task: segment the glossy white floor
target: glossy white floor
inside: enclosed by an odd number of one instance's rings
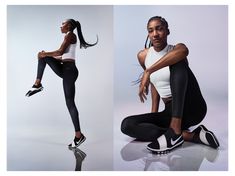
[[[81,145],[80,150],[69,150],[67,146],[69,142],[69,135],[60,133],[53,133],[58,129],[54,127],[54,132],[44,127],[43,132],[39,134],[33,133],[31,129],[30,130],[26,128],[18,129],[22,132],[8,132],[8,155],[7,170],[10,171],[80,171],[78,170],[87,171],[105,171],[113,169],[112,160],[113,162],[112,152],[113,154],[113,145],[111,140],[97,140],[91,135],[87,134],[87,140]],[[39,130],[39,128],[35,128],[35,130]]]
[[[65,121],[58,126],[42,125],[43,120],[51,117],[43,117],[39,126],[33,125],[32,121],[38,124],[37,118],[33,119],[22,118],[25,123],[28,119],[28,123],[24,125],[17,123],[17,118],[15,124],[8,125],[8,134],[7,169],[10,171],[61,171],[86,170],[90,171],[109,170],[123,171],[128,170],[138,171],[145,170],[162,170],[166,171],[173,170],[192,170],[228,170],[228,165],[227,114],[226,105],[215,104],[209,108],[207,118],[203,122],[209,129],[213,129],[221,145],[218,151],[205,146],[193,144],[185,142],[183,146],[166,155],[161,156],[155,155],[146,150],[147,142],[138,142],[131,138],[122,134],[120,130],[120,124],[123,117],[133,114],[133,112],[140,113],[144,110],[143,105],[139,103],[133,104],[128,104],[116,105],[114,109],[114,135],[112,138],[112,130],[104,134],[104,127],[100,132],[98,124],[94,124],[94,129],[85,131],[87,139],[78,151],[72,151],[67,148],[67,144],[70,142],[71,132],[68,127],[69,121]],[[62,129],[65,125],[66,129]],[[215,119],[211,120],[212,116]]]
[[[19,93],[15,93],[9,89],[7,124],[7,171],[72,171],[76,170],[95,171],[102,171],[113,170],[113,136],[112,99],[111,92],[109,95],[106,103],[101,104],[99,100],[104,96],[101,93],[97,99],[92,99],[93,95],[88,91],[88,95],[78,92],[77,96],[86,98],[88,103],[79,104],[81,100],[77,101],[79,112],[81,129],[87,139],[80,147],[80,151],[70,151],[67,146],[73,139],[74,135],[72,122],[65,104],[64,98],[62,92],[62,87],[53,90],[53,86],[48,83],[46,88],[40,93],[29,98],[24,96],[25,90],[27,90],[26,86],[21,88]],[[60,80],[51,82],[57,85],[61,84]],[[53,92],[57,92],[57,96],[53,95]],[[11,92],[15,96],[10,96]],[[102,110],[106,108],[108,109],[106,111]]]
[[[114,122],[115,126],[114,135],[115,135],[114,150],[114,170],[135,171],[198,171],[196,170],[205,171],[214,171],[223,170],[223,171],[228,169],[228,157],[227,124],[227,114],[226,103],[225,106],[221,105],[221,104],[210,106],[214,108],[208,108],[208,113],[207,118],[202,123],[214,131],[221,145],[219,150],[215,150],[206,146],[193,144],[188,142],[186,142],[179,148],[166,155],[161,155],[161,156],[150,153],[146,148],[147,142],[139,142],[125,135],[120,132],[120,124],[122,119],[126,116],[131,115],[135,112],[141,113],[143,109],[143,105],[139,104],[131,104],[123,104],[120,106],[116,106]]]

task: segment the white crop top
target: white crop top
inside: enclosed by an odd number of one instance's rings
[[[150,76],[150,80],[158,92],[161,98],[164,98],[171,97],[170,78],[170,73],[169,66],[168,66],[153,72]],[[150,47],[147,53],[147,55],[145,59],[145,64],[146,68],[148,68],[158,61],[160,59],[166,54],[174,48],[174,46],[172,45],[167,45],[163,50],[159,52],[155,51],[153,47]]]
[[[63,55],[62,56],[62,60],[67,59],[74,59],[75,61],[76,57],[76,49],[77,43],[73,44],[70,44],[66,49]]]

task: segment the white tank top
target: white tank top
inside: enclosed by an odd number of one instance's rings
[[[170,78],[170,73],[169,66],[168,66],[153,72],[150,76],[150,80],[158,92],[161,98],[164,98],[171,97]],[[174,46],[172,45],[167,45],[163,50],[159,52],[155,51],[153,47],[150,47],[147,53],[147,55],[145,59],[145,64],[146,68],[148,68],[158,61],[160,59],[166,54],[173,49]]]
[[[77,43],[73,44],[70,44],[66,49],[63,55],[62,56],[62,60],[67,59],[74,59],[75,61],[76,57],[76,49]]]

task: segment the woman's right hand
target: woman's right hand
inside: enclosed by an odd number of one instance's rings
[[[140,100],[143,104],[146,99],[147,101],[148,89],[150,81],[150,74],[148,70],[146,69],[144,72],[143,76],[142,76],[140,85],[139,86],[139,94]]]

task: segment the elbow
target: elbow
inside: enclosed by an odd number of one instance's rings
[[[189,51],[186,45],[182,43],[178,44],[180,45],[180,52],[182,53],[183,57],[187,58],[186,57],[188,56],[189,52]]]
[[[183,52],[183,53],[186,59],[187,55],[188,57],[189,52],[188,48],[185,46],[182,52]]]
[[[62,50],[57,50],[57,53],[55,53],[59,56],[60,56],[64,54],[64,51]]]
[[[182,58],[186,58],[188,56],[189,52],[189,51],[186,45],[182,43],[179,43],[179,45],[178,43],[176,47],[180,50],[178,50],[182,57]]]

